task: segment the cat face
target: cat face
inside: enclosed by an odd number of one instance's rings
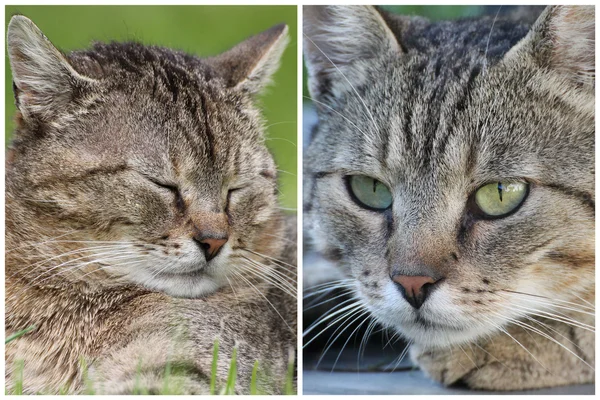
[[[276,67],[286,42],[286,27],[279,26],[254,37],[218,57],[202,60],[170,50],[133,44],[98,44],[92,50],[72,53],[67,60],[48,42],[30,21],[16,16],[9,28],[9,52],[15,77],[16,95],[22,121],[11,156],[11,195],[18,197],[27,186],[27,198],[36,199],[31,205],[42,213],[53,215],[64,230],[75,230],[78,240],[92,243],[100,269],[113,280],[135,283],[176,296],[197,297],[214,291],[238,274],[244,265],[256,263],[257,254],[270,255],[280,250],[273,239],[281,228],[276,192],[276,166],[264,143],[262,118],[254,105],[252,95],[262,88]],[[44,62],[56,69],[40,77],[35,69]],[[36,55],[27,53],[29,46],[39,49]]]
[[[554,311],[594,289],[594,87],[585,79],[594,66],[572,64],[572,70],[562,70],[547,57],[560,59],[560,65],[566,64],[567,53],[558,54],[562,38],[581,37],[590,33],[581,26],[565,25],[564,17],[587,19],[585,10],[548,8],[525,39],[509,38],[492,47],[493,58],[483,57],[491,21],[480,21],[483,38],[469,49],[458,49],[456,43],[435,47],[437,27],[424,28],[423,21],[398,20],[395,33],[385,23],[393,18],[369,7],[316,7],[305,10],[306,53],[310,79],[309,84],[320,119],[305,160],[311,180],[307,188],[308,221],[316,248],[340,265],[353,280],[354,294],[379,322],[402,332],[412,342],[427,346],[445,346],[468,341],[497,331],[521,316]],[[541,49],[549,25],[555,27],[556,43]],[[353,37],[349,25],[357,32],[369,32],[362,38]],[[537,295],[556,299],[552,305]],[[503,32],[505,23],[496,21]]]

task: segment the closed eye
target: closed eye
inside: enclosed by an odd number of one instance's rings
[[[276,180],[277,179],[277,175],[276,172],[268,169],[264,169],[260,171],[260,175],[265,178],[272,180]]]
[[[227,206],[229,205],[231,196],[233,192],[234,193],[237,192],[243,189],[243,187],[240,187],[236,188],[232,188],[228,190],[227,197]]]
[[[246,186],[239,186],[241,187],[230,188],[228,191],[226,199],[226,204],[225,209],[228,214],[229,212],[231,202],[231,198],[232,194],[240,191],[246,188],[244,187]]]
[[[152,178],[147,177],[151,182],[155,184],[155,185],[168,190],[172,192],[175,196],[176,204],[177,208],[182,211],[185,209],[185,203],[181,194],[181,192],[179,188],[175,185],[167,183],[164,183]]]

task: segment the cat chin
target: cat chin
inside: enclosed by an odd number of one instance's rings
[[[187,298],[197,298],[206,296],[213,293],[224,285],[215,279],[204,274],[193,276],[186,274],[182,274],[181,276],[173,275],[166,277],[158,277],[138,283],[149,289],[162,292],[174,297]]]
[[[223,285],[217,282],[213,279],[205,276],[197,279],[181,278],[174,279],[172,278],[164,280],[158,284],[156,289],[169,295],[170,296],[177,297],[192,298],[203,297],[213,293],[220,289]]]
[[[194,272],[180,273],[161,273],[159,274],[141,269],[127,275],[129,281],[154,291],[158,291],[174,297],[187,298],[197,298],[206,296],[212,294],[224,285],[223,280],[209,274],[203,269]]]
[[[427,325],[417,322],[415,323],[405,323],[393,326],[393,329],[397,331],[412,344],[419,346],[421,348],[446,348],[451,346],[471,343],[483,336],[490,335],[487,329],[467,327],[463,329],[459,328]]]

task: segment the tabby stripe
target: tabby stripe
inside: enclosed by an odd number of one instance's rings
[[[200,148],[201,142],[203,136],[199,129],[195,132],[190,132],[187,125],[185,126],[181,123],[181,119],[176,117],[175,122],[177,126],[177,130],[182,133],[186,140],[190,145],[190,150],[195,154],[193,155],[198,158],[202,158],[206,157],[202,153]],[[196,112],[194,113],[190,110],[192,114],[194,120],[199,118],[198,112],[196,107]],[[194,106],[192,104],[186,103],[190,107]]]
[[[466,108],[469,103],[475,80],[475,79],[481,72],[481,64],[475,64],[470,71],[468,79],[460,95],[456,100],[454,106],[454,110],[449,127],[447,135],[442,139],[438,145],[438,154],[442,155],[445,153],[445,149],[451,137],[453,136],[457,118]]]
[[[159,75],[156,69],[156,66],[152,63],[151,65],[152,67],[154,79],[153,79],[152,98],[155,98],[158,85],[158,77]]]
[[[171,70],[172,69],[163,69],[163,74],[166,79],[165,83],[172,94],[174,104],[176,101],[177,103],[179,93],[179,89],[176,82],[176,78]]]
[[[315,195],[316,187],[316,179],[313,179],[310,184],[310,187],[308,201],[304,203],[303,210],[304,212],[308,212],[312,211],[313,207],[313,203]]]
[[[430,115],[429,120],[432,126],[431,130],[432,134],[426,136],[422,151],[423,151],[422,161],[424,166],[428,162],[433,163],[433,156],[432,158],[434,144],[439,140],[440,133],[439,132],[439,127],[441,118],[440,113],[440,106],[436,107],[429,107],[428,111]],[[437,100],[438,95],[439,93],[440,85],[437,85],[430,94],[428,100],[428,104],[434,105],[435,104],[443,104],[446,95],[442,94],[442,99]]]
[[[239,146],[235,146],[234,150],[235,152],[233,160],[233,162],[236,173],[240,172],[242,168],[241,151],[241,146],[237,145]]]
[[[59,182],[59,183],[74,182],[81,180],[87,179],[92,176],[97,175],[109,175],[119,173],[130,170],[130,167],[125,163],[114,166],[99,167],[84,171],[79,175],[67,177],[62,176],[58,177],[54,177],[40,181],[32,185],[33,188],[37,188],[42,187]]]
[[[590,194],[584,192],[569,188],[563,186],[558,184],[546,184],[545,186],[549,188],[557,190],[570,197],[574,197],[580,201],[585,205],[590,208],[593,214],[595,215],[595,202]]]
[[[333,172],[315,172],[314,175],[315,179],[321,179],[329,175],[333,174]]]
[[[311,211],[313,207],[313,200],[315,196],[316,191],[317,179],[321,179],[325,176],[329,175],[332,173],[318,172],[313,175],[314,179],[312,180],[310,189],[309,196],[307,203],[304,205],[303,210],[307,212]]]
[[[386,170],[389,170],[388,160],[389,154],[389,147],[390,133],[389,124],[385,124],[383,128],[384,129],[380,129],[380,137],[382,141],[381,146],[381,150],[379,160],[382,162],[383,166]]]
[[[577,356],[578,356],[585,361],[589,363],[589,362],[585,354],[581,350],[579,342],[574,327],[569,325],[568,328],[568,332],[569,340],[574,344],[573,349],[573,350]]]
[[[549,244],[555,240],[560,236],[556,235],[547,240],[546,240],[539,244],[535,245],[531,248],[528,249],[529,253],[531,254],[538,250],[542,248],[544,248]]]
[[[571,254],[567,254],[556,251],[551,251],[546,254],[545,258],[549,259],[553,261],[568,265],[575,268],[580,268],[594,264],[594,257],[579,256],[575,256]]]
[[[405,118],[403,130],[402,134],[404,135],[406,140],[405,144],[405,148],[410,151],[412,144],[412,134],[411,130],[412,114],[414,108],[410,107],[411,105],[408,101],[404,111]]]
[[[202,108],[204,114],[204,118],[205,132],[207,140],[208,152],[210,155],[212,160],[215,160],[214,137],[214,135],[209,123],[208,116],[207,104],[206,99],[204,93],[200,93],[200,96]]]
[[[181,126],[180,130],[183,132],[187,140],[192,144],[191,148],[192,148],[195,155],[199,158],[204,158],[204,155],[198,151],[198,150],[204,142],[202,139],[205,135],[204,136],[198,128],[198,132],[194,132],[192,136],[189,136],[188,131],[185,126]],[[200,116],[198,109],[198,102],[193,97],[189,95],[185,97],[185,103],[187,111],[191,114],[194,120],[202,117],[206,118],[205,115]],[[212,155],[212,152],[210,152],[210,148],[207,148],[207,153]]]

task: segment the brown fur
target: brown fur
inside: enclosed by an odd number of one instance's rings
[[[93,49],[65,55],[59,52],[29,19],[16,15],[9,24],[8,45],[18,110],[17,125],[6,168],[6,290],[5,326],[7,335],[35,324],[36,330],[6,345],[6,388],[14,389],[17,361],[24,361],[23,381],[24,393],[82,393],[86,372],[97,393],[129,394],[138,386],[156,394],[163,388],[167,364],[179,371],[172,384],[185,394],[207,393],[214,341],[219,340],[218,383],[225,382],[233,349],[237,348],[238,392],[247,393],[255,359],[271,378],[263,389],[270,393],[279,393],[296,340],[295,262],[295,217],[285,217],[278,207],[276,193],[276,166],[265,145],[263,122],[253,97],[269,82],[287,42],[287,28],[281,24],[249,39],[218,57],[203,60],[177,51],[131,43],[96,44]],[[204,239],[227,239],[214,257],[210,257]]]
[[[345,277],[337,285],[352,292],[356,302],[337,304],[336,321],[361,323],[362,311],[409,342],[413,359],[429,376],[447,385],[460,382],[477,389],[525,389],[594,382],[594,344],[595,120],[594,6],[550,6],[533,18],[517,19],[494,15],[450,21],[436,21],[398,16],[371,6],[305,6],[304,16],[305,52],[310,90],[320,119],[305,154],[305,223],[316,250],[325,255],[337,254],[336,264]],[[477,204],[477,192],[491,184],[516,181],[529,188],[519,204],[500,214],[489,214]],[[349,183],[356,175],[386,189],[390,202],[379,208],[361,202]],[[428,279],[417,299],[396,277]],[[322,319],[318,328],[333,320]]]

